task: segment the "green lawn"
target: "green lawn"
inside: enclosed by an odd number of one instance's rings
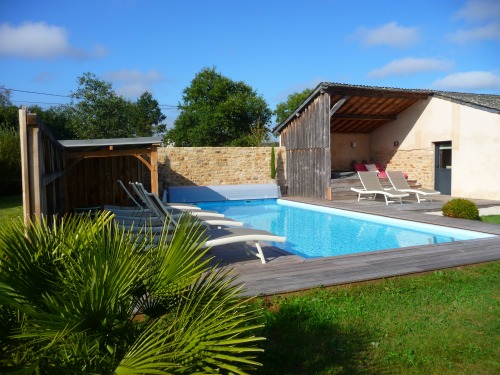
[[[485,222],[487,222],[496,224],[500,224],[500,215],[490,215],[486,216],[481,216],[481,219]]]
[[[499,317],[500,293],[500,261],[489,264],[439,271],[424,275],[405,277],[359,285],[309,291],[295,297],[279,297],[261,302],[265,308],[265,351],[261,358],[264,365],[258,374],[481,374],[500,374],[500,321]]]
[[[18,218],[18,217],[22,217],[22,196],[0,196],[0,224],[6,221]]]

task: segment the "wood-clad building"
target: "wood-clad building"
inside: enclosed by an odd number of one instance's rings
[[[330,98],[328,94],[319,92],[301,112],[296,112],[285,127],[281,131],[281,145],[286,147],[287,172],[288,194],[298,196],[321,198],[325,198],[330,178],[330,129],[329,124]]]
[[[332,144],[335,137],[341,133],[369,133],[385,123],[395,119],[397,115],[419,100],[427,98],[429,92],[418,92],[406,90],[380,88],[376,89],[367,87],[326,83],[321,83],[287,119],[272,130],[279,133],[281,145],[286,148],[287,162],[287,168],[286,172],[289,194],[299,196],[324,199],[328,197],[331,181],[331,175],[334,168],[332,157]],[[348,164],[343,168],[349,168]]]
[[[500,95],[464,93],[351,85],[323,82],[318,85],[290,116],[274,128],[273,132],[280,134],[281,146],[285,146],[287,155],[286,174],[289,195],[326,199],[342,183],[336,177],[350,174],[354,180],[353,163],[378,163],[385,169],[403,171],[424,187],[438,190],[446,194],[470,198],[500,199],[500,191],[492,186],[498,186],[499,172],[487,168],[497,157],[498,144],[500,137]]]
[[[157,149],[161,142],[161,137],[148,137],[116,139],[57,141],[36,115],[28,113],[27,108],[19,109],[24,219],[28,220],[70,212],[76,208],[101,207],[106,204],[121,205],[128,205],[126,194],[119,186],[116,180],[144,182],[148,189],[158,195],[158,164]]]

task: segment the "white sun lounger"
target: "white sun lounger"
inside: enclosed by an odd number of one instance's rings
[[[104,208],[105,209],[124,216],[138,216],[151,215],[148,208],[146,206],[139,203],[126,187],[121,180],[117,180],[119,185],[126,193],[134,206],[127,207],[110,205],[105,205]],[[225,215],[214,211],[204,210],[197,206],[183,203],[177,205],[164,204],[163,202],[164,208],[174,214],[179,214],[183,212],[188,212],[194,216],[203,217],[211,216],[212,217],[223,217]],[[139,195],[135,189],[140,189],[140,192],[145,194],[147,191],[141,183],[129,183],[132,187],[140,199]],[[130,211],[131,209],[133,213],[132,215],[128,215],[126,211]]]
[[[384,188],[381,184],[377,176],[377,172],[367,171],[369,172],[361,172],[357,172],[359,177],[364,188],[362,189],[351,187],[351,190],[358,193],[358,202],[362,199],[362,195],[372,195],[374,200],[379,193],[384,196],[386,204],[387,205],[396,201],[402,204],[402,198],[410,196],[409,194],[393,188]]]
[[[249,228],[223,228],[219,229],[214,229],[206,231],[207,237],[202,247],[212,247],[229,244],[244,242],[247,254],[252,254],[256,256],[261,260],[262,264],[267,263],[260,244],[261,241],[272,242],[286,242],[286,237],[276,235],[267,231]],[[257,251],[248,246],[249,243],[253,244]]]
[[[187,212],[194,216],[201,217],[205,218],[206,216],[217,217],[224,217],[224,214],[219,213],[215,211],[207,210],[203,210],[199,207],[194,205],[181,203],[175,203],[174,205],[167,203],[162,203],[158,196],[156,201],[159,201],[165,210],[172,212]],[[144,187],[142,183],[137,182],[133,183],[131,182],[129,183],[137,194],[142,197],[146,194],[151,194]]]
[[[386,171],[387,174],[390,181],[394,188],[400,191],[412,194],[415,194],[418,202],[419,203],[427,198],[422,198],[419,196],[428,197],[432,203],[433,196],[442,194],[438,191],[430,189],[418,188],[411,188],[408,183],[404,177],[403,173],[400,171]]]
[[[134,188],[138,196],[143,202],[148,211],[139,215],[127,215],[127,212],[122,210],[109,210],[115,214],[116,218],[122,225],[131,226],[145,225],[152,226],[162,226],[165,222],[169,220],[175,224],[177,224],[177,220],[184,215],[188,214],[192,216],[192,218],[204,226],[209,227],[232,226],[239,227],[243,226],[243,223],[232,219],[218,216],[206,216],[200,217],[194,216],[189,213],[169,210],[165,208],[159,198],[155,194],[149,193],[145,193],[134,184],[130,185]]]
[[[267,231],[249,228],[237,228],[224,227],[220,228],[208,228],[204,234],[202,248],[213,247],[236,243],[244,243],[247,254],[252,254],[256,256],[260,259],[262,264],[267,263],[261,245],[261,241],[270,242],[286,242],[286,237],[276,235]],[[161,225],[146,221],[131,221],[125,218],[115,217],[116,222],[125,228],[141,235],[146,235],[147,233],[158,234],[165,230],[172,230],[172,227],[165,228],[164,223]],[[179,223],[176,220],[171,217],[168,223],[174,225]],[[155,195],[151,194],[151,199],[158,199]],[[249,244],[253,245],[255,249],[249,246]]]
[[[166,208],[177,209],[187,211],[199,211],[202,209],[201,208],[195,205],[183,203],[162,203],[164,204]],[[130,192],[126,187],[124,183],[120,180],[117,180],[118,183],[123,190],[124,190],[131,201],[135,206],[141,206],[139,203]],[[135,184],[140,184],[141,187],[144,191],[145,189],[141,183],[137,183]],[[224,215],[220,214],[218,215],[222,216]]]

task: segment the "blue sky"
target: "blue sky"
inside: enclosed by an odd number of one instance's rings
[[[243,81],[264,98],[272,110],[291,93],[314,87],[321,81],[366,85],[500,94],[500,0],[494,0],[251,0],[169,1],[144,0],[28,1],[0,0],[0,85],[14,90],[11,98],[15,105],[38,103],[46,108],[51,103],[70,103],[66,96],[78,88],[77,79],[86,72],[92,72],[101,79],[111,82],[117,93],[134,100],[147,89],[158,100],[170,127],[177,114],[175,107],[182,99],[182,92],[200,70],[206,67],[216,67],[217,71],[235,81]],[[37,95],[21,91],[43,92],[62,96]]]

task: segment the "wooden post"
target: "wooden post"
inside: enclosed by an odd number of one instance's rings
[[[159,196],[158,177],[158,154],[157,149],[158,147],[156,145],[152,145],[151,148],[150,160],[151,166],[150,173],[151,171],[151,192]]]
[[[29,160],[30,168],[30,188],[31,211],[30,215],[34,215],[35,218],[40,219],[42,216],[42,196],[41,173],[40,164],[44,162],[41,159],[42,146],[40,129],[38,127],[36,115],[27,117],[28,133],[28,144],[30,147],[31,151],[29,155],[30,161]]]
[[[29,169],[28,146],[27,123],[27,110],[24,105],[19,111],[19,122],[20,140],[21,158],[22,180],[22,188],[23,210],[23,216],[25,225],[29,225],[30,213],[31,215],[30,194],[30,186]]]

